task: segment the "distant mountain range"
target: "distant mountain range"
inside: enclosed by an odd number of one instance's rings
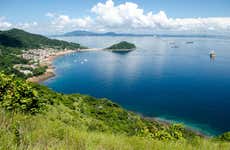
[[[5,31],[0,31],[0,46],[8,47],[21,48],[39,48],[44,47],[66,49],[64,48],[71,49],[83,48],[80,44],[68,42],[60,40],[52,39],[46,37],[38,34],[34,34],[27,32],[23,30],[14,28],[14,29],[9,30]]]
[[[61,35],[54,35],[54,37],[63,36],[131,36],[142,37],[146,36],[151,37],[189,37],[212,38],[230,38],[229,36],[221,35],[212,35],[196,34],[183,34],[185,35],[181,34],[140,34],[124,33],[120,33],[110,32],[100,33],[88,31],[76,30],[77,31],[68,32]]]
[[[62,35],[60,36],[155,36],[152,34],[139,34],[123,33],[108,32],[104,33],[99,33],[87,31],[71,31],[73,32],[69,32]]]

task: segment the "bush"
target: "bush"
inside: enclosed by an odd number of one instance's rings
[[[222,133],[224,134],[220,135],[218,139],[225,141],[226,141],[230,142],[230,132],[225,132],[227,133]]]
[[[183,139],[184,137],[183,138],[183,133],[185,130],[184,126],[181,124],[172,124],[169,128],[169,132],[174,139]]]
[[[6,74],[0,73],[0,107],[2,107],[8,110],[14,111],[18,111],[31,113],[35,113],[40,111],[44,105],[46,103],[39,99],[39,98],[37,90],[36,90],[28,83],[22,80],[18,79],[14,76],[13,75],[9,76],[4,75]]]
[[[39,66],[39,67],[34,69],[33,71],[33,75],[36,76],[37,76],[41,75],[45,73],[47,68],[49,67],[45,66]]]

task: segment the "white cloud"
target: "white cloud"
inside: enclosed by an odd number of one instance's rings
[[[10,28],[12,25],[10,22],[6,21],[5,17],[1,17],[0,15],[0,30],[4,30]]]
[[[49,12],[45,15],[51,20],[47,22],[30,22],[18,23],[14,24],[7,21],[4,17],[0,17],[0,30],[2,30],[14,27],[25,29],[29,31],[44,33],[65,32],[75,30],[89,30],[101,32],[111,31],[120,32],[131,32],[140,33],[144,32],[149,33],[209,33],[219,33],[223,34],[230,33],[230,17],[196,18],[173,18],[169,17],[164,11],[160,11],[157,13],[149,12],[145,12],[144,9],[139,8],[138,4],[131,2],[127,2],[117,5],[115,4],[113,0],[108,0],[104,3],[98,3],[92,7],[90,12],[90,16],[82,17],[74,17],[64,14],[60,14]]]
[[[70,18],[69,16],[65,15],[60,15],[52,13],[48,13],[45,15],[51,18],[52,18],[51,25],[54,28],[59,31],[66,30],[70,29],[70,30],[74,28],[81,29],[86,29],[90,27],[93,22],[93,21],[90,17],[80,18]]]
[[[47,18],[48,17],[52,17],[51,18],[55,16],[55,14],[50,12],[46,13]]]
[[[38,23],[36,22],[24,22],[26,23],[21,23],[14,25],[14,27],[22,29],[29,30],[33,29],[33,28],[38,26]]]
[[[38,24],[37,22],[30,22],[18,23],[14,24],[8,21],[7,22],[5,17],[0,17],[0,30],[6,30],[12,28],[28,29],[31,29],[39,25]]]
[[[108,0],[104,3],[98,3],[90,10],[97,15],[95,22],[99,24],[103,24],[105,28],[116,28],[131,29],[135,30],[142,29],[158,31],[182,31],[199,32],[210,31],[208,30],[217,31],[230,31],[230,17],[224,18],[174,18],[169,18],[164,11],[160,11],[159,13],[155,14],[151,12],[144,13],[144,10],[139,8],[137,4],[131,2],[127,2],[116,6],[112,0]]]

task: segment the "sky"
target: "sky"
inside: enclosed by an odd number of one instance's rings
[[[0,0],[0,30],[6,30],[12,28],[20,28],[31,32],[45,34],[56,34],[63,33],[75,30],[84,30],[98,32],[110,32],[143,33],[171,33],[206,34],[230,34],[230,0],[127,0],[49,0]]]

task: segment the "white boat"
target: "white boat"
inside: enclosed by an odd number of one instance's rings
[[[215,57],[216,55],[215,51],[213,50],[209,53],[210,57]]]

